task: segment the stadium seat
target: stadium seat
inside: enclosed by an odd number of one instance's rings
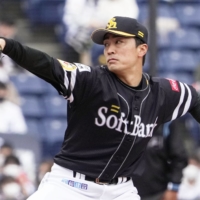
[[[35,75],[19,74],[17,75],[12,75],[10,78],[10,79],[17,89],[20,94],[23,95],[42,95],[46,92],[46,88],[45,81],[44,81],[36,76]]]
[[[42,125],[41,120],[36,119],[32,119],[26,118],[26,122],[28,129],[28,134],[31,134],[38,138],[38,139],[42,141],[42,139],[43,141],[45,137],[45,133],[43,123]]]
[[[172,18],[176,18],[176,15],[174,10],[171,4],[163,3],[163,1],[162,1],[158,4],[157,11],[157,16],[160,17]],[[148,3],[142,2],[140,2],[139,5],[140,13],[139,11],[138,21],[139,21],[143,23],[148,23],[149,17],[149,7]]]
[[[186,3],[191,3],[189,4],[194,3],[199,3],[200,1],[200,0],[191,0],[193,1],[189,0],[177,0],[173,2],[176,3],[181,3],[185,4]],[[166,1],[167,1],[168,0],[166,0]]]
[[[192,73],[182,72],[172,72],[174,73],[166,72],[162,72],[164,73],[159,73],[159,77],[168,78],[180,81],[184,83],[191,84],[193,84],[195,82],[194,77]]]
[[[39,97],[35,96],[34,96],[28,95],[30,96],[22,96],[21,99],[21,106],[23,113],[26,118],[35,119],[40,119],[44,117],[44,109],[41,101]]]
[[[182,3],[177,3],[174,5],[174,9],[177,17],[182,26],[200,26],[200,4],[198,3],[192,3],[192,1],[188,1],[190,2]]]
[[[63,141],[66,128],[67,128],[67,120],[64,118],[56,118],[54,119],[43,119],[42,122],[44,126],[45,133],[46,139],[48,142],[52,144],[53,143],[59,141]]]
[[[46,91],[48,95],[58,95],[59,97],[60,94],[58,92],[51,84],[47,83],[46,86]]]
[[[165,50],[161,52],[160,51],[160,56],[163,61],[163,62],[159,69],[161,71],[176,72],[185,71],[191,73],[193,73],[196,68],[198,65],[198,60],[196,55],[195,52],[187,50],[179,50],[181,51],[173,50]]]
[[[27,0],[29,1],[25,2],[24,10],[26,14],[32,25],[36,24],[39,25],[44,25],[42,24],[49,25],[55,25],[61,21],[63,11],[63,7],[65,2],[65,0]]]
[[[67,115],[67,100],[63,98],[63,97],[56,94],[57,95],[48,95],[43,97],[43,100],[45,112],[46,117],[52,117],[56,118],[57,117],[61,117],[65,118]]]
[[[103,51],[104,53],[104,47],[103,45],[93,44],[91,49],[90,52],[91,56],[92,66],[95,66],[105,64],[105,59],[103,53],[104,55]]]
[[[61,149],[62,145],[62,141],[57,141],[53,143],[54,144],[49,145],[48,152],[49,156],[50,156],[54,157]]]
[[[31,136],[36,137],[41,144],[41,155],[43,159],[48,158],[53,158],[55,155],[61,149],[62,141],[63,143],[64,131],[65,129],[60,130],[62,127],[62,125],[63,123],[65,128],[66,124],[66,119],[65,121],[60,123],[60,120],[56,121],[50,120],[43,120],[31,119],[27,119],[26,121],[28,128],[28,134],[33,135]],[[58,134],[59,136],[56,135],[56,131],[60,131],[58,130],[62,131]],[[56,140],[55,138],[56,136]]]
[[[169,33],[165,34],[165,35],[157,33],[157,44],[159,49],[167,49],[171,48],[171,43],[169,35]]]
[[[61,148],[62,143],[64,138],[65,131],[67,127],[67,120],[63,118],[57,118],[53,119],[43,119],[42,122],[45,132],[44,137],[42,143],[43,158],[49,157],[53,157]]]
[[[195,50],[200,49],[200,31],[197,29],[191,28],[193,29],[186,27],[188,28],[183,29],[179,29],[173,32],[169,33],[169,37],[171,42],[171,48],[178,49],[188,49]]]
[[[144,72],[145,72],[149,73],[150,67],[150,56],[149,52],[151,51],[149,51],[146,56],[145,63],[143,67]],[[160,52],[157,52],[157,66],[156,67],[159,72],[159,67],[160,69],[163,65],[164,68],[164,63],[163,59],[160,55]]]

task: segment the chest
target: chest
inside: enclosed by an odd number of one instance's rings
[[[143,90],[136,90],[128,88],[119,85],[115,85],[112,87],[104,89],[100,95],[102,101],[95,102],[94,113],[95,125],[101,127],[106,127],[115,131],[120,132],[134,136],[147,137],[151,137],[154,129],[157,125],[159,110],[160,105],[158,104],[158,100],[154,100],[154,98],[151,92],[151,88],[149,86]]]

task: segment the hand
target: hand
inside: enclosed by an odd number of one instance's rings
[[[1,52],[4,48],[6,44],[5,40],[0,38],[0,50]]]
[[[166,190],[164,194],[163,195],[162,200],[177,200],[177,192],[175,191],[170,190]]]

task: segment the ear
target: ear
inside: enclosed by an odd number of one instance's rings
[[[139,57],[143,57],[147,52],[148,48],[148,45],[146,44],[142,44],[138,46],[138,55]]]

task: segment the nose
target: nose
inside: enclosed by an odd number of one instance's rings
[[[106,49],[107,54],[110,55],[115,53],[115,49],[114,45],[110,44]]]

